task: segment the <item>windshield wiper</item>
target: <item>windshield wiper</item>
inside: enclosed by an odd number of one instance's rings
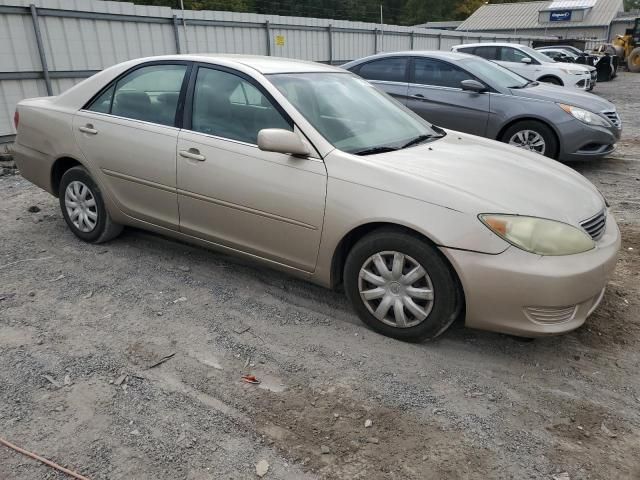
[[[395,147],[383,146],[378,146],[380,147],[375,147],[366,149],[359,151],[353,152],[354,155],[358,155],[362,156],[375,154],[391,152],[399,149]]]
[[[539,82],[533,81],[528,81],[526,84],[513,86],[507,88],[514,89],[522,89],[531,86],[535,86],[539,85]]]
[[[443,135],[430,135],[424,134],[416,137],[402,146],[401,149],[409,148],[410,147],[424,142],[435,138],[439,138]]]

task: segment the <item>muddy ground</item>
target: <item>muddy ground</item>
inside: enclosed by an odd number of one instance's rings
[[[95,246],[78,241],[65,226],[56,200],[15,175],[0,178],[0,436],[94,479],[255,479],[257,462],[267,460],[269,479],[550,479],[564,472],[572,479],[640,479],[640,160],[640,75],[622,74],[616,81],[597,85],[596,92],[616,102],[626,127],[619,150],[610,159],[573,165],[603,190],[619,220],[624,239],[617,268],[602,305],[583,328],[565,336],[524,342],[510,337],[457,327],[432,343],[405,344],[372,333],[356,318],[343,296],[241,261],[130,228],[110,244]],[[0,479],[62,479],[63,475],[0,445]],[[239,380],[247,372],[264,380],[258,387]]]

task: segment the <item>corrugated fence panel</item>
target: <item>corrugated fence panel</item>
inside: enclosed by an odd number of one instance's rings
[[[0,0],[0,74],[4,74],[0,79],[0,137],[13,133],[13,113],[17,102],[23,98],[48,95],[33,22],[29,6],[35,4],[43,51],[51,77],[49,84],[54,95],[70,87],[93,72],[132,58],[177,53],[177,42],[182,53],[233,53],[271,55],[325,62],[341,63],[381,51],[409,50],[411,46],[411,31],[416,31],[413,40],[413,49],[447,49],[464,41],[468,43],[485,40],[520,41],[530,45],[530,38],[508,37],[503,35],[455,32],[385,25],[383,35],[378,24],[337,20],[214,11],[184,11],[187,37],[181,11],[165,7],[138,5],[132,3],[96,0]],[[333,30],[330,38],[329,25]]]

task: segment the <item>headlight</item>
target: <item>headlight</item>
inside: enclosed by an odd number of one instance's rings
[[[501,214],[480,214],[479,218],[490,230],[511,244],[523,250],[540,255],[552,256],[578,254],[593,249],[596,245],[589,235],[576,227],[557,221],[533,217]]]
[[[559,103],[558,105],[566,112],[568,113],[578,120],[588,125],[593,125],[606,127],[610,127],[610,124],[603,118],[595,113],[579,108],[569,105]]]
[[[583,75],[587,73],[589,73],[583,70],[569,69],[560,69],[565,73],[571,75]]]

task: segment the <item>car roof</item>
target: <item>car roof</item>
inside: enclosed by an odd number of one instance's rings
[[[500,42],[486,42],[482,43],[466,43],[457,45],[452,48],[460,48],[484,46],[491,46],[512,47],[518,48],[525,47],[526,45],[516,43]]]
[[[410,50],[406,51],[400,51],[376,54],[359,59],[353,62],[349,62],[349,64],[354,64],[379,58],[402,56],[422,56],[439,59],[448,60],[461,60],[467,58],[477,58],[477,57],[469,54],[449,51],[429,50]]]
[[[194,61],[204,63],[209,63],[213,64],[222,63],[228,66],[233,64],[240,65],[251,68],[263,74],[324,72],[345,73],[342,69],[335,67],[314,62],[292,59],[276,57],[253,55],[219,54],[212,54],[205,53],[201,54],[168,55],[157,57],[151,57],[139,59],[140,64],[146,61],[173,60]]]

